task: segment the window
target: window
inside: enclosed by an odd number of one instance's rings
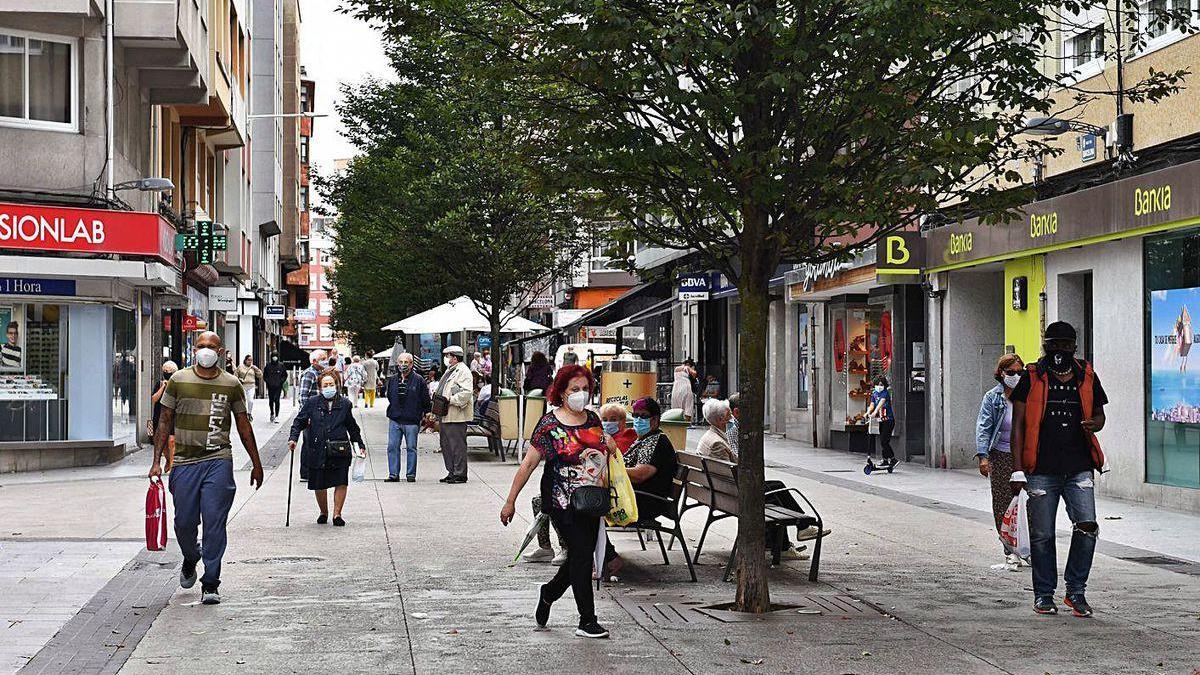
[[[309,211],[309,190],[307,186],[305,186],[300,188],[300,209],[303,211]]]
[[[1200,323],[1200,231],[1192,230],[1145,240],[1144,255],[1145,306],[1150,311],[1145,318],[1145,406],[1146,417],[1145,479],[1148,483],[1200,489],[1200,389],[1195,386],[1195,366],[1189,363],[1190,350],[1194,348]]]
[[[809,397],[809,356],[810,352],[809,337],[809,315],[805,306],[797,305],[796,313],[797,319],[796,327],[797,353],[796,367],[797,375],[797,387],[796,408],[804,409],[808,407]]]
[[[309,164],[309,151],[310,137],[302,135],[300,145],[300,164]]]
[[[1064,55],[1068,67],[1077,70],[1094,61],[1102,61],[1104,57],[1104,30],[1102,26],[1095,26],[1073,36],[1068,39],[1065,44],[1066,53]]]
[[[28,127],[77,131],[76,94],[77,72],[75,42],[29,34],[9,32],[6,28],[0,35],[0,122]]]
[[[1141,36],[1145,43],[1142,51],[1150,51],[1169,43],[1182,36],[1181,27],[1163,14],[1167,12],[1176,12],[1189,9],[1191,0],[1142,0],[1139,21]]]
[[[322,316],[330,316],[332,312],[332,301],[328,299],[321,299],[319,302],[319,314]]]
[[[592,245],[590,270],[594,272],[601,271],[622,271],[621,265],[635,252],[636,242],[617,242],[606,240]],[[614,252],[618,254],[615,258],[608,255]]]
[[[327,342],[332,341],[333,335],[332,326],[328,324],[319,324],[319,338],[321,342]]]

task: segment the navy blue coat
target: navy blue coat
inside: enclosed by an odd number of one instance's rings
[[[349,459],[329,461],[326,453],[328,441],[350,441],[361,447],[365,447],[360,428],[352,414],[352,406],[350,400],[340,395],[332,399],[332,407],[321,394],[308,399],[294,419],[288,439],[295,442],[304,431],[304,441],[301,457],[302,464],[309,469],[319,469],[349,466]]]
[[[388,418],[400,424],[409,425],[420,423],[424,415],[431,410],[431,397],[426,379],[411,369],[406,381],[407,389],[403,402],[399,398],[399,379],[402,375],[398,372],[387,379],[386,392],[389,403],[386,414]]]

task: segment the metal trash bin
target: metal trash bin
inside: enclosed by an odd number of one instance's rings
[[[633,402],[643,397],[656,395],[657,377],[657,367],[655,362],[643,359],[629,350],[625,350],[616,358],[606,363],[600,380],[600,404],[619,403],[624,405],[629,412]]]
[[[499,409],[501,432],[501,441],[511,441],[520,439],[520,430],[519,407],[520,397],[513,391],[509,389],[501,389],[497,397]]]
[[[521,427],[521,440],[528,441],[540,420],[544,415],[546,411],[547,405],[546,399],[541,389],[535,389],[524,396],[524,402],[523,411],[524,415]]]
[[[662,413],[660,420],[660,427],[670,440],[674,449],[678,451],[687,450],[687,434],[689,423],[685,417],[682,408],[672,408]]]

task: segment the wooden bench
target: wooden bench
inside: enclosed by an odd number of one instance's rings
[[[722,519],[739,517],[739,497],[737,465],[726,461],[702,457],[693,453],[677,451],[677,458],[681,469],[685,469],[683,498],[680,508],[680,517],[689,509],[708,506],[708,516],[695,550],[695,558],[699,558],[707,533],[712,523]],[[814,540],[809,572],[810,581],[817,581],[824,529],[822,519],[810,500],[796,487],[766,492],[765,497],[780,492],[795,492],[811,510],[812,515],[766,503],[764,516],[766,527],[786,528],[794,526],[801,529],[816,525],[818,533]],[[774,537],[772,555],[773,564],[778,565],[781,559],[783,536]],[[736,540],[723,577],[728,582],[736,553]]]
[[[488,403],[484,415],[476,415],[472,422],[467,424],[466,437],[482,437],[486,439],[490,451],[499,457],[502,462],[506,460],[506,449],[504,443],[500,440],[501,427],[498,401],[493,398]]]
[[[698,582],[694,568],[693,557],[687,549],[680,525],[681,515],[680,509],[688,468],[680,464],[672,484],[672,491],[668,497],[661,496],[635,489],[635,493],[639,506],[652,503],[660,503],[665,512],[655,518],[640,517],[635,524],[624,527],[608,527],[609,532],[636,532],[643,551],[647,548],[641,532],[645,531],[654,532],[662,553],[664,564],[669,565],[668,549],[663,540],[662,534],[670,534],[672,543],[676,540],[680,541],[685,560],[692,582]]]

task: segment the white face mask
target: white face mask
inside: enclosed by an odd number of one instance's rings
[[[585,391],[578,391],[572,393],[567,396],[567,405],[570,409],[578,412],[584,410],[590,398],[589,392]]]
[[[1005,386],[1010,389],[1014,389],[1018,385],[1020,381],[1020,374],[1007,374],[1003,376],[1003,381]]]
[[[444,365],[448,368],[452,366],[451,358],[448,356],[444,356],[443,361]]]
[[[216,350],[209,348],[201,348],[196,351],[196,361],[201,367],[210,368],[214,366],[218,360],[218,353]]]
[[[878,393],[882,393],[884,391],[885,387],[882,385],[875,385],[874,387],[874,391]]]

